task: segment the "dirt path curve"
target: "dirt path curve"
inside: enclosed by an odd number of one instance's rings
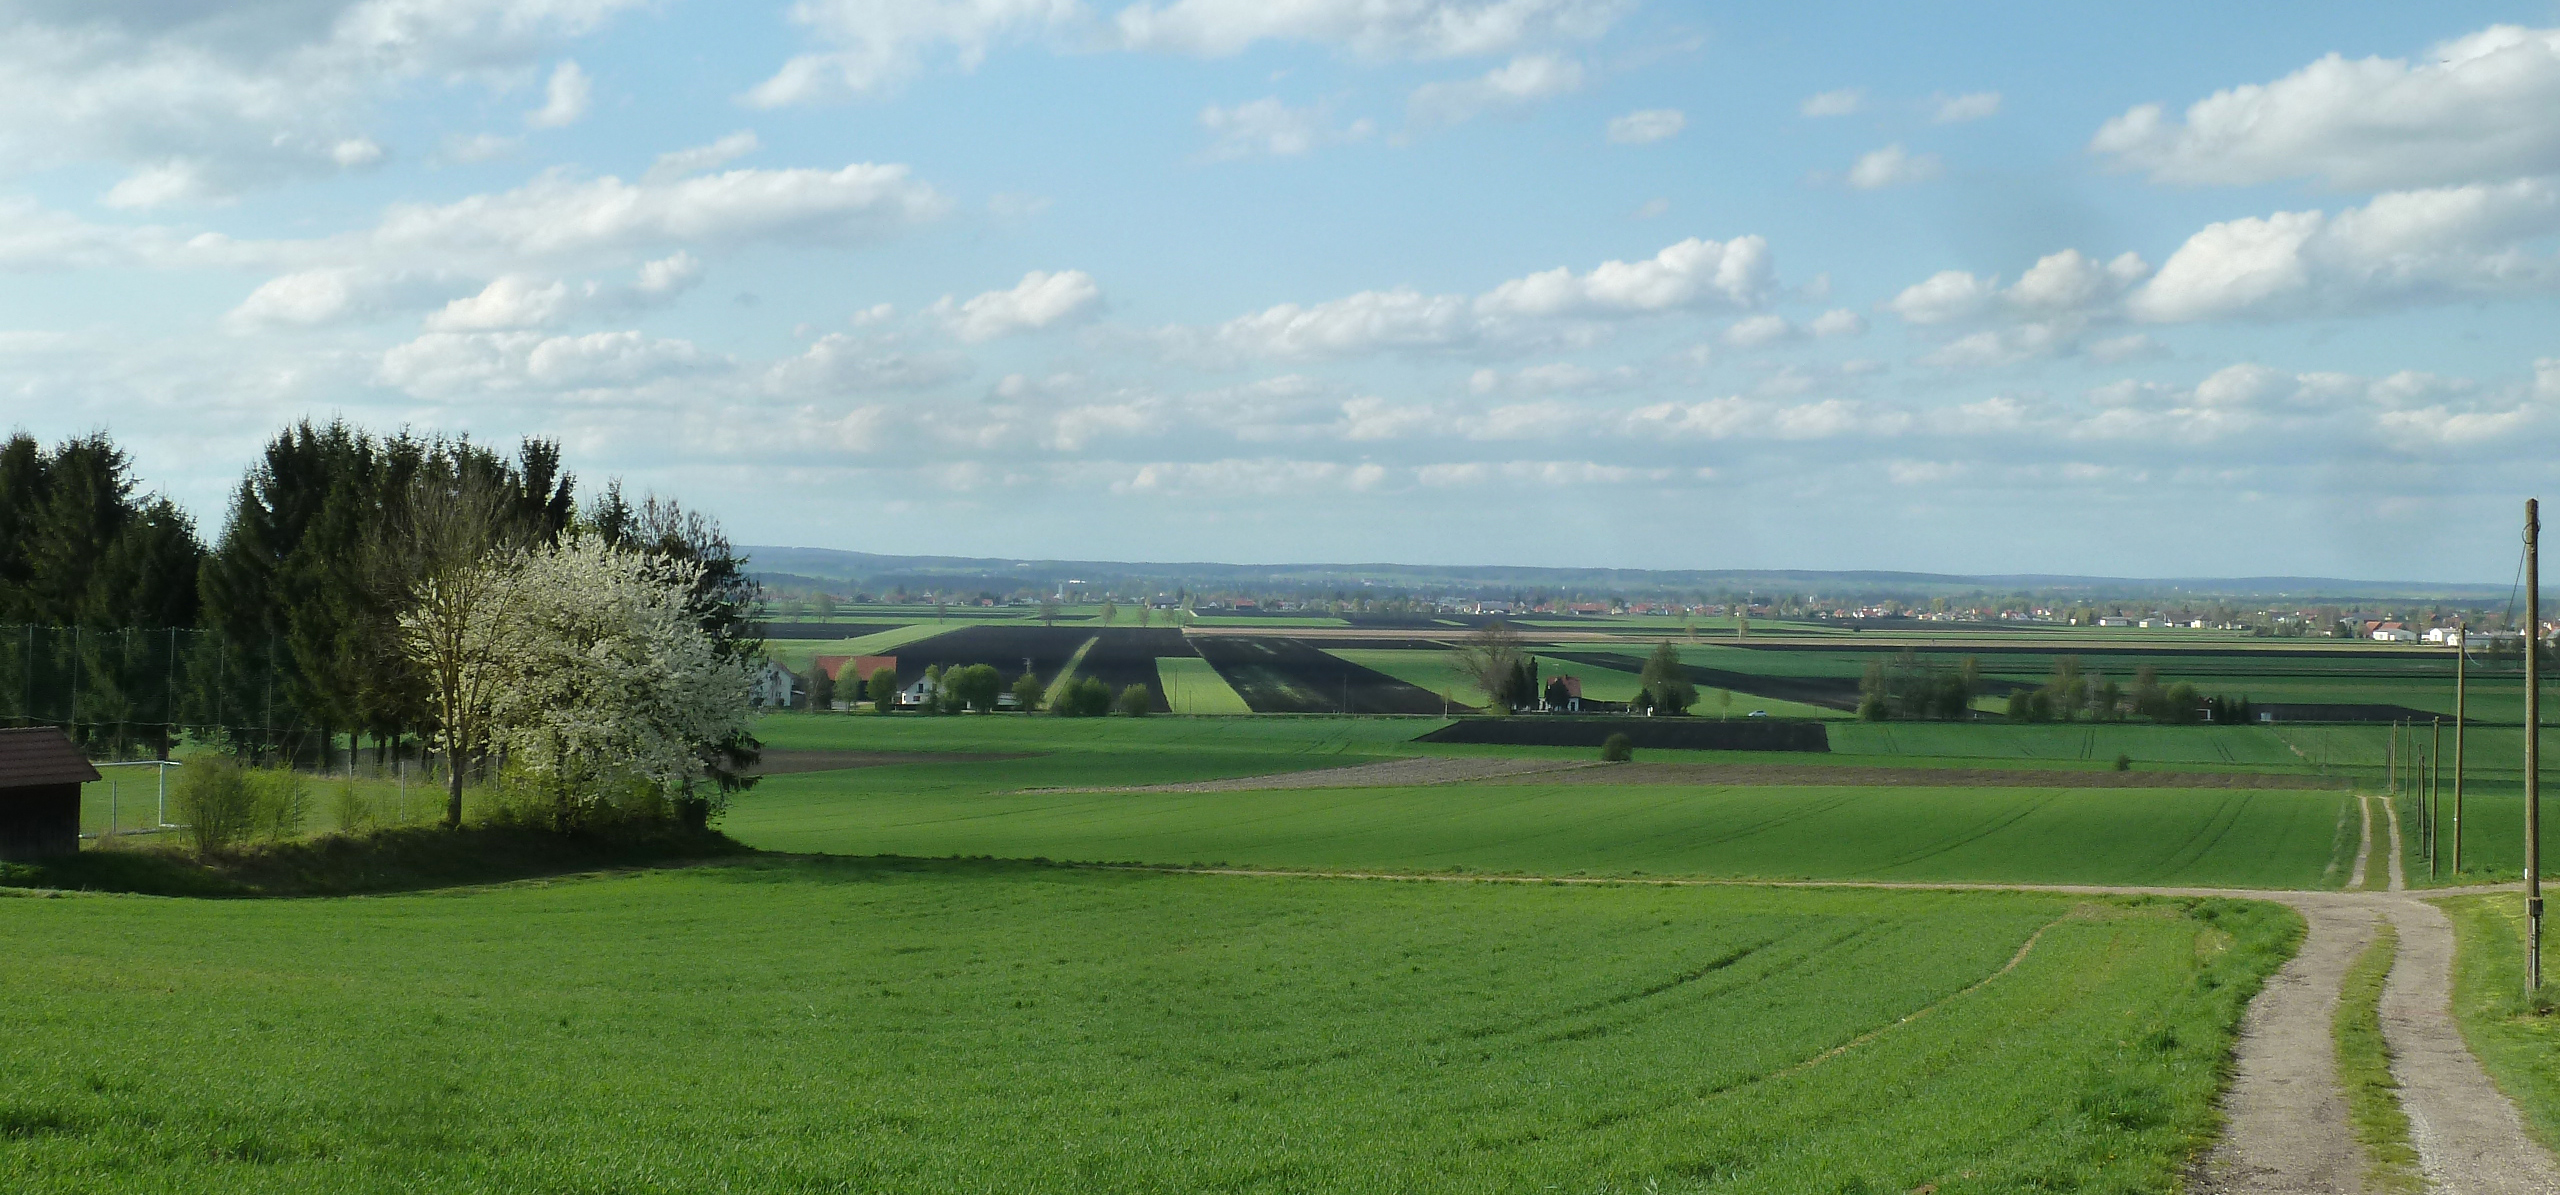
[[[2393,1056],[2393,1067],[2425,1175],[2435,1190],[2451,1193],[2493,1195],[2560,1192],[2560,1165],[2530,1140],[2513,1105],[2493,1087],[2461,1039],[2450,1013],[2454,937],[2450,920],[2440,908],[2412,899],[2383,902],[2382,908],[2400,934],[2399,957],[2385,985],[2380,1008],[2382,1026]]]
[[[2308,894],[2277,895],[2304,915],[2308,927],[2302,946],[2251,1003],[2236,1042],[2234,1079],[2223,1103],[2225,1134],[2192,1177],[2195,1190],[2216,1195],[2245,1192],[2314,1192],[2353,1195],[2361,1190],[2365,1159],[2350,1130],[2345,1095],[2338,1081],[2331,1028],[2346,970],[2374,937],[2376,919],[2369,899],[2320,899]]]

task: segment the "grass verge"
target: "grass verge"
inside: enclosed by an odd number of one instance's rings
[[[2375,939],[2349,969],[2343,981],[2333,1028],[2339,1077],[2348,1099],[2351,1126],[2368,1159],[2367,1190],[2416,1193],[2424,1189],[2407,1117],[2398,1099],[2398,1084],[2390,1069],[2391,1057],[2379,1023],[2379,1000],[2397,952],[2397,929],[2387,920],[2380,922]]]
[[[2540,996],[2527,994],[2524,983],[2524,907],[2520,894],[2506,893],[2437,900],[2454,922],[2457,945],[2452,1006],[2456,1021],[2467,1045],[2496,1086],[2516,1105],[2529,1132],[2547,1148],[2560,1149],[2560,1017],[2553,1017],[2549,987]]]

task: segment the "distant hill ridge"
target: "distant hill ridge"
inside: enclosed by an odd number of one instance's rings
[[[1919,599],[1980,593],[2049,595],[2057,600],[2108,598],[2284,598],[2300,602],[2387,600],[2476,601],[2505,599],[2505,585],[2299,577],[2179,578],[2118,578],[2047,574],[1969,575],[1871,570],[1673,570],[1500,566],[1444,566],[1379,563],[1236,564],[1213,562],[1158,563],[891,555],[806,547],[744,546],[755,574],[778,583],[857,582],[876,590],[889,587],[1012,590],[1080,583],[1089,587],[1222,589],[1381,588],[1489,598],[1525,591],[1640,596],[1732,592],[1818,594],[1829,599]]]

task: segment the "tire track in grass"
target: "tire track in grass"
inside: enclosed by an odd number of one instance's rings
[[[2365,1186],[2368,1191],[2411,1193],[2422,1191],[2426,1185],[2416,1167],[2419,1155],[2411,1141],[2411,1123],[2401,1104],[2392,1055],[2380,1022],[2380,1006],[2387,977],[2397,956],[2398,933],[2388,918],[2377,923],[2374,938],[2349,968],[2342,983],[2332,1029],[2340,1085],[2345,1090],[2350,1124],[2366,1156]]]
[[[1879,874],[1937,857],[1973,844],[2010,827],[2050,807],[2063,797],[2062,791],[2051,792],[2004,817],[1998,817],[1976,830],[1905,856],[1886,860],[1875,867]]]
[[[2155,875],[2155,881],[2164,880],[2199,862],[2215,848],[2238,823],[2247,810],[2252,797],[2244,794],[2234,794],[2223,798],[2221,803],[2191,837],[2168,857],[2168,865]],[[2193,854],[2187,854],[2190,845],[2196,846]]]
[[[1885,1025],[1878,1027],[1812,1057],[1765,1076],[1764,1080],[1784,1078],[1813,1068],[1884,1036],[1888,1032],[1923,1018],[1952,1002],[1978,991],[2014,970],[2022,964],[2047,931],[2078,914],[2080,910],[2075,908],[2036,928],[2000,968],[1967,986]]]

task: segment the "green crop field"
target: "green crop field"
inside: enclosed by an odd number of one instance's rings
[[[1251,712],[1246,703],[1207,660],[1197,657],[1158,657],[1155,662],[1167,704],[1173,713],[1184,715],[1243,715]]]
[[[2452,1009],[2466,1044],[2500,1090],[2515,1102],[2529,1132],[2547,1148],[2560,1149],[2560,1023],[2552,1015],[2550,995],[2528,996],[2525,986],[2525,908],[2521,893],[2458,897],[2441,901],[2455,928],[2457,944]]]
[[[13,1191],[1334,1191],[2162,1189],[2210,1131],[2218,1065],[2241,1007],[2299,925],[2276,906],[2079,901],[2059,896],[1360,882],[1061,870],[1018,865],[761,861],[439,894],[350,900],[0,899],[13,954],[0,982],[12,1029],[0,1041],[0,1184]]]

